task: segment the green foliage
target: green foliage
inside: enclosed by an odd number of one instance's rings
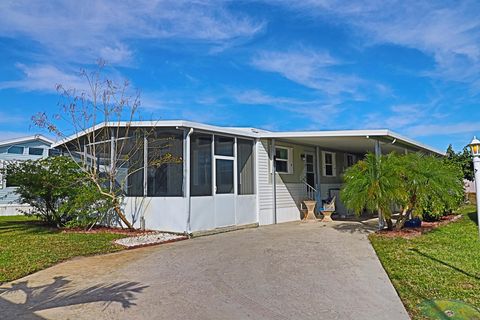
[[[391,217],[393,205],[402,201],[406,196],[401,186],[401,180],[396,168],[397,162],[394,154],[377,157],[373,153],[368,153],[364,159],[347,169],[344,175],[344,179],[345,183],[340,194],[340,198],[347,208],[353,210],[356,214],[360,214],[366,209],[372,211],[380,210],[387,218]]]
[[[459,207],[462,202],[463,196],[463,177],[462,172],[457,165],[445,161],[441,158],[432,156],[428,156],[418,153],[412,153],[410,154],[396,157],[398,174],[402,177],[402,184],[408,195],[405,202],[401,204],[405,207],[408,207],[409,212],[431,220],[435,220],[450,211]]]
[[[370,153],[364,159],[348,169],[344,175],[345,183],[340,196],[346,207],[359,214],[366,209],[372,211],[381,210],[386,219],[390,219],[394,207],[399,205],[403,208],[402,214],[397,223],[397,227],[401,228],[409,215],[427,215],[438,218],[446,212],[458,208],[463,198],[463,191],[462,172],[456,164],[446,162],[441,158],[415,153],[404,155],[397,155],[393,153],[377,157]]]
[[[470,181],[474,181],[474,171],[471,152],[468,147],[464,147],[462,151],[457,153],[453,149],[452,145],[449,145],[446,152],[447,157],[445,158],[445,162],[454,165],[458,166],[462,172],[463,178]]]
[[[6,169],[7,179],[18,187],[15,192],[19,195],[21,203],[30,205],[33,209],[32,214],[38,217],[47,223],[58,227],[71,226],[85,227],[90,224],[94,223],[100,213],[111,207],[110,201],[102,195],[96,187],[79,168],[75,162],[67,157],[51,157],[35,161],[27,161],[9,164]]]

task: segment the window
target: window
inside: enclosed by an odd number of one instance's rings
[[[49,149],[48,152],[48,156],[60,156],[62,154],[61,150],[57,149]]]
[[[183,131],[172,129],[156,129],[148,138],[148,147],[147,196],[151,197],[158,196],[183,196]]]
[[[16,187],[18,186],[17,182],[13,179],[12,179],[11,175],[10,177],[7,170],[5,173],[5,185],[7,188],[12,187]]]
[[[30,147],[29,150],[29,155],[36,155],[40,156],[43,155],[44,149],[42,148],[38,148]]]
[[[140,197],[144,196],[144,137],[143,133],[139,131],[132,132],[130,137],[123,137],[119,134],[119,138],[115,140],[115,185],[123,190],[126,196],[135,197]]]
[[[335,153],[323,151],[322,153],[323,163],[323,175],[326,176],[332,177],[336,176]]]
[[[234,138],[231,137],[215,136],[215,155],[222,156],[228,156],[233,157],[234,155]]]
[[[276,172],[281,173],[286,173],[288,174],[293,173],[292,153],[292,149],[291,148],[281,147],[276,147],[275,150],[275,166]]]
[[[345,159],[345,166],[346,168],[350,167],[354,165],[356,161],[356,159],[355,155],[351,154],[346,154]]]
[[[237,172],[238,194],[241,195],[247,195],[254,194],[254,170],[253,147],[253,141],[251,140],[237,139]]]
[[[234,160],[219,159],[215,159],[216,176],[215,174],[216,180],[216,194],[230,194],[234,193],[234,172],[233,174],[234,168]]]
[[[12,146],[8,148],[7,153],[14,154],[23,154],[24,150],[24,147],[18,146]]]
[[[190,189],[191,196],[212,196],[212,135],[193,133],[190,137],[190,177],[191,191]]]

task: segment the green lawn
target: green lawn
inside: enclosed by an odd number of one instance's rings
[[[112,240],[125,237],[117,234],[100,233],[96,234],[64,233],[57,230],[43,226],[40,222],[35,219],[22,216],[10,216],[8,217],[0,217],[0,283],[13,280],[50,266],[61,261],[77,256],[105,253],[121,250],[121,247],[112,244]]]
[[[388,238],[374,234],[369,237],[379,258],[406,307],[413,319],[427,319],[422,316],[418,307],[419,303],[426,299],[444,299],[461,300],[480,308],[480,243],[476,221],[476,210],[472,206],[463,208],[458,212],[464,215],[459,221],[440,227],[428,233],[414,239]]]

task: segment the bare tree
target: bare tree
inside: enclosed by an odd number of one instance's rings
[[[87,85],[85,89],[73,88],[66,88],[62,85],[56,85],[61,98],[59,114],[50,115],[39,113],[32,117],[34,124],[51,132],[64,142],[60,147],[63,154],[69,156],[77,162],[79,169],[87,174],[102,195],[111,200],[112,208],[121,220],[128,228],[132,229],[133,225],[127,218],[122,208],[123,199],[128,194],[139,196],[145,196],[144,185],[135,182],[143,179],[145,167],[158,167],[170,163],[182,163],[182,157],[168,152],[172,138],[163,136],[158,138],[155,134],[156,122],[150,121],[147,126],[140,127],[135,125],[135,121],[139,120],[140,93],[131,89],[128,80],[119,84],[103,75],[104,62],[100,61],[96,70],[89,72],[82,70],[80,75]],[[148,138],[149,144],[156,147],[147,153],[146,142]]]

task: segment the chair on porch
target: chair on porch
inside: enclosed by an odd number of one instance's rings
[[[319,208],[319,212],[324,216],[322,220],[320,221],[325,222],[329,222],[333,221],[331,217],[331,216],[335,211],[335,202],[336,198],[335,195],[332,199],[328,200],[324,204],[322,208]]]

